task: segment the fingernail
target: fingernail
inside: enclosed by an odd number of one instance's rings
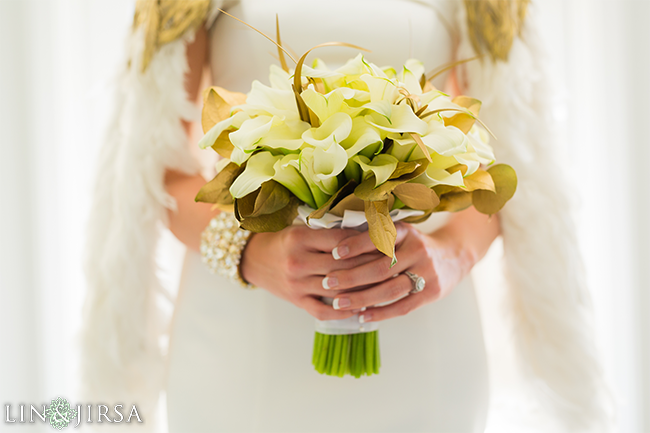
[[[330,289],[334,287],[338,286],[339,283],[337,278],[335,277],[325,277],[322,281],[322,285],[324,289]]]
[[[352,311],[350,312],[355,314],[361,312],[365,309],[354,309],[349,311]]]
[[[367,312],[359,316],[359,323],[365,323],[371,320],[372,316],[371,313]]]
[[[363,307],[358,311],[362,312],[366,311],[366,307]]]
[[[349,247],[345,245],[334,248],[332,251],[332,254],[335,260],[339,260],[349,254]]]
[[[348,298],[335,298],[333,302],[333,307],[335,310],[339,310],[339,309],[348,307],[352,304]]]

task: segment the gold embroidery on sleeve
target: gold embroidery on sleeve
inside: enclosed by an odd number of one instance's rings
[[[137,0],[133,26],[137,28],[143,25],[145,34],[145,45],[142,62],[142,71],[144,72],[149,64],[156,50],[165,44],[177,40],[188,30],[198,27],[205,19],[209,10],[210,0]]]
[[[477,54],[482,55],[487,51],[493,61],[501,60],[506,62],[515,37],[520,35],[530,0],[464,0],[467,13],[467,23],[470,40]]]

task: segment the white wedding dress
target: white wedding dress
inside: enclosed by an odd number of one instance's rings
[[[471,280],[466,278],[448,297],[406,316],[382,322],[379,330],[382,364],[380,375],[356,379],[349,376],[342,378],[319,375],[311,364],[315,320],[303,310],[260,289],[248,291],[208,272],[196,252],[187,251],[171,332],[166,391],[169,429],[173,432],[238,431],[282,432],[482,432],[485,426],[488,403],[487,365],[478,308]],[[445,19],[451,20],[458,2],[438,1],[424,2],[388,0],[331,0],[327,2],[251,0],[232,5],[227,11],[271,35],[275,34],[275,14],[279,13],[283,42],[300,55],[314,45],[335,40],[356,44],[374,51],[365,56],[376,64],[398,66],[411,57],[420,59],[430,69],[452,60],[453,38]],[[217,18],[211,34],[211,60],[214,84],[236,91],[247,92],[253,79],[264,81],[276,50],[266,39],[223,14]],[[317,50],[310,56],[322,58],[330,67],[336,67],[356,54],[348,48],[336,47]],[[429,233],[447,219],[440,213],[419,227]]]

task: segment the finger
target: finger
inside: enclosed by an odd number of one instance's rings
[[[370,238],[368,230],[355,235],[347,237],[341,240],[332,251],[332,255],[336,260],[347,259],[358,256],[362,254],[368,253],[378,250]],[[410,226],[403,223],[396,225],[397,236],[396,245],[400,244],[406,236]]]
[[[306,252],[295,252],[288,259],[285,270],[289,275],[297,277],[320,276],[322,281],[323,277],[334,270],[349,269],[362,265],[381,258],[382,254],[378,252],[366,254],[343,261],[336,261],[330,253]]]
[[[350,269],[334,271],[326,275],[327,286],[331,289],[335,288],[341,290],[372,284],[379,283],[412,267],[420,258],[417,257],[416,251],[403,246],[396,251],[399,259],[396,265],[391,268],[391,258],[384,255],[378,259],[360,266]]]
[[[411,294],[391,304],[383,306],[369,308],[358,316],[360,323],[377,322],[405,315],[426,304],[426,299],[423,292],[418,292],[420,293]]]
[[[335,310],[353,310],[394,302],[408,295],[413,287],[412,281],[406,275],[402,274],[395,278],[390,278],[386,281],[378,285],[373,286],[369,289],[350,292],[337,295],[334,299],[333,306]]]
[[[320,297],[326,297],[333,298],[339,292],[331,289],[325,289],[324,287],[325,283],[323,277],[319,276],[312,276],[314,277],[309,277],[291,280],[287,283],[291,285],[292,292],[300,296],[310,295]],[[373,287],[371,285],[354,288],[360,290]]]
[[[286,233],[286,240],[289,244],[288,247],[297,246],[306,247],[314,251],[329,253],[334,249],[339,242],[348,237],[358,234],[358,231],[351,229],[315,229],[304,226],[294,226]]]
[[[351,311],[338,311],[333,309],[332,306],[325,304],[316,298],[309,296],[307,296],[302,299],[301,307],[318,320],[342,320],[354,316],[355,313]]]

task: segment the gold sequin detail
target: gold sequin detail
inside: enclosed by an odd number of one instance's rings
[[[501,60],[506,62],[515,37],[521,34],[527,10],[530,0],[464,0],[467,13],[467,22],[470,40],[477,54],[482,55],[487,51],[493,61]]]
[[[157,49],[167,43],[175,41],[183,35],[187,30],[196,28],[204,22],[209,10],[210,0],[137,0],[134,21],[134,29],[143,26],[145,30],[145,45],[141,70],[145,71]]]

